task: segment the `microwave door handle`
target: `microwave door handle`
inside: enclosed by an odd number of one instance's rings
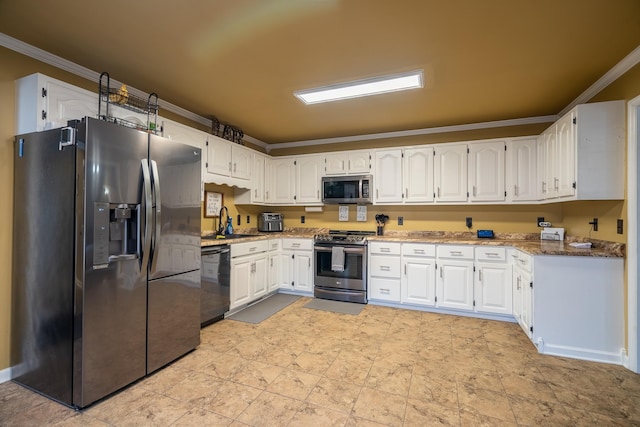
[[[153,191],[155,202],[155,232],[153,242],[153,248],[154,254],[152,258],[151,270],[155,273],[157,269],[157,260],[159,258],[155,252],[159,244],[160,238],[162,221],[161,220],[161,189],[157,165],[156,161],[151,160],[151,169],[153,176]]]
[[[139,230],[139,235],[144,243],[142,250],[142,259],[140,267],[142,272],[146,272],[148,269],[151,245],[151,234],[152,212],[151,181],[149,168],[147,159],[142,159],[141,162],[143,182],[144,212],[145,220],[144,235],[140,235],[142,230]],[[138,223],[138,227],[140,228],[140,223]]]

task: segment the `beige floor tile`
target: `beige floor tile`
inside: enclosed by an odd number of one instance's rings
[[[475,367],[471,365],[463,365],[461,366],[456,366],[455,371],[455,377],[458,383],[461,383],[474,388],[482,388],[503,393],[505,390],[502,383],[501,378],[498,372],[494,370],[488,370]]]
[[[574,421],[563,406],[559,404],[517,397],[511,397],[511,404],[518,424],[523,425],[547,426],[566,425],[571,425]]]
[[[336,380],[340,380],[359,385],[364,385],[373,364],[373,358],[365,353],[346,351],[342,350],[338,355],[332,364],[326,371],[324,375],[329,378]]]
[[[459,407],[457,385],[455,381],[432,376],[423,376],[414,374],[411,379],[411,384],[409,394],[410,399],[433,403],[453,409],[457,411]]]
[[[549,402],[554,402],[558,400],[544,377],[536,368],[528,368],[530,369],[516,370],[508,372],[501,372],[500,375],[502,383],[507,394],[532,399]]]
[[[353,415],[357,417],[363,418],[389,426],[402,426],[403,424],[407,403],[407,399],[404,397],[364,387],[362,390],[353,408]]]
[[[202,372],[211,375],[224,379],[229,379],[245,368],[251,361],[235,355],[225,353],[211,361],[211,363],[204,367]]]
[[[373,363],[368,376],[365,382],[365,387],[403,396],[408,396],[410,384],[411,384],[412,366],[407,366],[406,363],[392,361],[386,360],[377,360]]]
[[[262,390],[229,381],[224,381],[216,390],[204,398],[202,406],[203,408],[219,414],[229,418],[235,419],[239,415],[262,393]]]
[[[158,394],[145,389],[141,385],[131,386],[110,397],[91,406],[84,411],[87,415],[116,426],[120,420],[127,418],[129,414],[136,410],[155,398]]]
[[[175,427],[193,427],[197,426],[218,427],[227,427],[234,421],[231,419],[220,415],[200,408],[196,408],[191,410],[181,417],[170,426]]]
[[[172,424],[191,410],[191,407],[186,403],[161,395],[157,395],[134,411],[128,414],[126,418],[120,419],[116,424],[124,427],[155,426],[167,426]]]
[[[324,374],[324,373],[334,361],[338,354],[332,355],[320,354],[307,352],[305,351],[298,356],[289,366],[290,368],[313,374],[320,375]]]
[[[300,400],[305,400],[321,378],[320,376],[315,375],[299,371],[289,369],[285,369],[280,374],[272,383],[267,386],[267,391]]]
[[[311,403],[344,413],[349,414],[361,391],[361,387],[357,385],[352,384],[341,381],[337,381],[326,378],[321,378],[308,396],[306,400]]]
[[[627,419],[621,418],[614,418],[600,414],[587,411],[589,410],[578,409],[567,406],[564,408],[572,420],[572,424],[576,426],[596,426],[619,427],[635,425]],[[638,426],[638,423],[634,424]]]
[[[268,392],[263,392],[257,399],[253,401],[249,407],[238,416],[237,420],[252,426],[287,426],[304,402]]]
[[[110,427],[111,425],[105,422],[82,413],[78,412],[72,416],[63,420],[58,422],[54,422],[54,420],[50,420],[48,424],[53,426],[60,427]],[[1,423],[0,423],[0,425],[6,425]],[[5,424],[8,426],[9,424]]]
[[[404,422],[404,427],[414,426],[418,427],[435,425],[442,426],[460,426],[460,418],[459,411],[450,407],[443,406],[436,403],[426,402],[425,401],[409,399],[407,404]]]
[[[462,427],[515,427],[519,425],[515,421],[511,422],[491,417],[472,411],[462,409],[460,412],[460,419]]]
[[[288,426],[293,427],[298,426],[302,427],[313,426],[330,426],[341,427],[345,425],[349,415],[340,412],[309,403],[304,403],[300,408],[288,425]]]
[[[362,418],[353,416],[352,416],[347,419],[346,427],[382,427],[382,426],[386,427],[386,425],[381,423],[376,422]]]
[[[509,400],[505,394],[490,390],[469,387],[468,385],[461,385],[458,389],[459,404],[461,409],[510,422],[516,422]]]
[[[191,406],[195,406],[202,407],[204,403],[205,398],[219,388],[225,382],[222,379],[197,372],[189,372],[184,379],[175,383],[173,386],[165,390],[163,394],[174,399],[187,403]]]
[[[243,367],[243,369],[235,373],[231,378],[231,380],[239,383],[257,388],[264,389],[276,379],[282,372],[284,368],[256,361],[251,361]]]
[[[15,413],[8,419],[4,420],[0,419],[0,425],[5,426],[35,426],[50,425],[60,423],[65,423],[68,419],[72,418],[76,415],[74,410],[64,406],[58,403],[42,397],[42,402],[25,410]]]
[[[166,367],[157,371],[140,381],[139,386],[155,393],[163,393],[170,388],[174,387],[179,382],[185,379],[185,378],[191,371],[179,368],[172,365]]]

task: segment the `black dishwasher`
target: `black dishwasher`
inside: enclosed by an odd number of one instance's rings
[[[229,310],[230,300],[230,250],[228,245],[206,247],[202,248],[201,269],[201,287],[202,291],[201,302],[201,328],[215,322],[223,319],[225,313]]]

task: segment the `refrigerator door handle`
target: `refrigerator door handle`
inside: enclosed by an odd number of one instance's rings
[[[151,179],[148,162],[147,158],[140,161],[141,162],[143,178],[143,183],[145,210],[144,214],[145,216],[145,224],[144,235],[140,237],[144,240],[141,267],[141,271],[146,272],[148,269],[149,259],[151,247],[151,235],[152,213]]]
[[[158,170],[156,161],[151,160],[151,169],[153,177],[153,189],[155,204],[155,232],[153,242],[154,255],[152,259],[151,269],[154,273],[157,268],[157,261],[158,257],[155,251],[158,246],[161,232],[161,227],[162,223],[161,218],[161,190]]]

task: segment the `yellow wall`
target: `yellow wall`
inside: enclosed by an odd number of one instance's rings
[[[242,224],[239,228],[256,227],[257,213],[265,211],[279,211],[285,213],[285,226],[290,227],[302,226],[375,230],[374,214],[384,213],[392,217],[386,229],[464,231],[464,217],[472,216],[474,220],[474,230],[480,228],[491,228],[498,232],[538,232],[535,221],[538,216],[543,216],[559,226],[564,226],[570,234],[588,236],[587,222],[596,215],[600,221],[600,231],[592,234],[593,238],[625,242],[626,235],[615,235],[615,219],[626,218],[626,208],[624,202],[583,202],[525,206],[426,206],[422,207],[388,206],[368,206],[368,222],[362,223],[355,222],[355,211],[351,211],[349,223],[337,222],[337,206],[326,206],[323,213],[309,213],[298,207],[285,207],[234,206],[233,189],[223,186],[207,185],[206,189],[212,191],[222,191],[231,215],[235,216],[239,213],[242,217]],[[14,80],[38,72],[96,92],[96,84],[37,61],[0,47],[0,370],[9,367],[11,299],[11,273],[13,169],[14,101]],[[405,145],[537,134],[547,125],[536,125],[498,129],[492,129],[389,140],[366,141],[345,145],[336,144],[306,149],[274,150],[273,155],[309,152]],[[640,65],[636,67],[600,94],[597,100],[618,99],[630,99],[640,94]],[[212,218],[203,218],[203,230],[214,230]],[[163,115],[182,123],[194,125],[187,120],[162,111]],[[401,227],[395,224],[399,215],[404,217],[405,225]],[[303,226],[300,222],[300,215],[305,215],[307,221]],[[204,130],[203,126],[195,124],[199,129]],[[247,214],[251,222],[246,223]]]

